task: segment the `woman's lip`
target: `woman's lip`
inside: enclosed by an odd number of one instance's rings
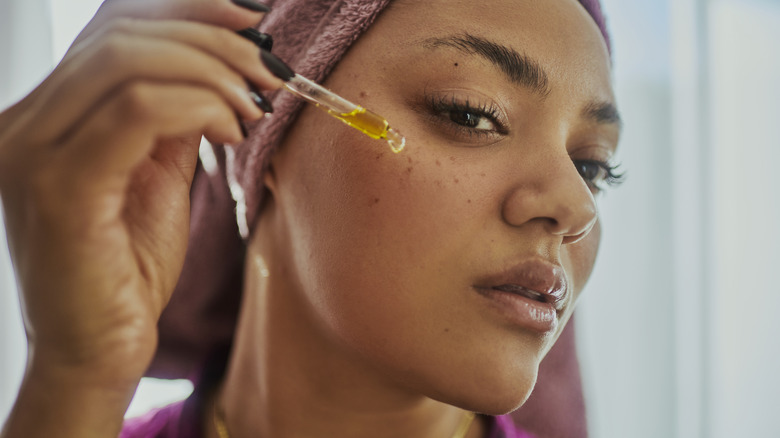
[[[514,325],[520,326],[526,328],[543,335],[554,333],[557,328],[558,322],[558,312],[553,304],[540,302],[520,295],[491,288],[477,287],[473,288],[482,296],[488,299],[492,307],[496,310]]]
[[[534,294],[523,294],[522,290],[532,291],[543,298],[545,302],[536,301],[537,303],[551,305],[558,311],[562,310],[567,294],[567,286],[563,268],[559,265],[536,259],[532,259],[517,264],[506,270],[480,279],[475,285],[476,290],[491,290],[512,295],[520,296],[531,301],[535,301],[527,296]]]

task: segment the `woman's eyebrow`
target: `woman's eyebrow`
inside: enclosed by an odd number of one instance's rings
[[[470,55],[481,56],[496,66],[514,83],[527,88],[544,98],[551,92],[548,76],[539,62],[504,45],[466,33],[459,35],[455,35],[439,38],[430,38],[423,41],[423,48],[451,47]],[[615,105],[610,102],[593,101],[587,104],[582,111],[583,118],[602,124],[610,124],[617,125],[619,129],[622,125],[619,113]]]
[[[466,34],[450,36],[442,38],[431,38],[423,41],[423,46],[427,48],[450,47],[471,55],[479,55],[498,67],[512,82],[527,88],[543,97],[547,96],[550,92],[548,75],[537,61],[524,55],[509,47],[466,33]]]
[[[615,105],[610,102],[605,101],[601,102],[592,102],[585,106],[582,112],[584,118],[600,124],[614,124],[620,129],[622,129],[623,122]]]

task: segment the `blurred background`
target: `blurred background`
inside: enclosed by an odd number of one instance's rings
[[[605,232],[599,262],[577,312],[579,345],[592,438],[724,438],[728,437],[775,438],[780,436],[780,345],[780,282],[772,272],[780,267],[780,173],[774,170],[780,163],[780,0],[603,0],[612,34],[615,84],[625,127],[619,157],[628,173],[627,183],[600,199]],[[100,4],[98,0],[1,0],[0,5],[0,109],[22,97],[47,74]],[[17,393],[25,361],[25,338],[4,233],[0,232],[0,423],[5,419]],[[188,382],[143,380],[128,415],[184,397],[192,390]]]

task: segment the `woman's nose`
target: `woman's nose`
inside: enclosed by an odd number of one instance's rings
[[[532,222],[540,223],[548,233],[562,237],[564,244],[575,243],[587,235],[597,222],[598,212],[594,197],[589,187],[581,177],[567,154],[553,159],[540,160],[536,165],[522,166],[523,168],[514,180],[514,185],[505,198],[502,208],[503,221],[512,226],[519,227]]]

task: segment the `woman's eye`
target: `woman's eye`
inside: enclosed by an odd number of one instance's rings
[[[508,133],[505,123],[500,122],[503,118],[501,109],[493,101],[476,102],[458,96],[448,95],[427,95],[426,100],[428,111],[433,116],[432,120],[448,134],[467,143],[476,142],[481,144],[484,140],[497,139]]]
[[[624,175],[616,173],[618,167],[605,162],[594,160],[575,160],[574,164],[579,174],[592,190],[597,193],[611,186],[616,186],[623,182]]]
[[[470,128],[483,131],[496,131],[497,128],[493,122],[484,116],[471,111],[454,109],[449,112],[449,116],[450,120],[459,125]]]

